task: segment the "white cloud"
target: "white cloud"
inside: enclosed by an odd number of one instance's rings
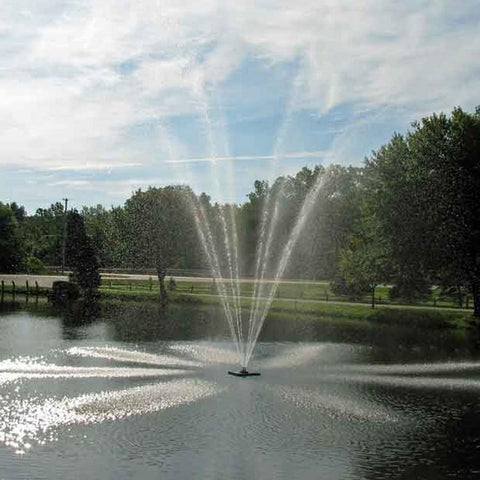
[[[187,164],[211,162],[236,161],[256,161],[280,159],[297,159],[310,158],[321,159],[329,155],[331,153],[325,149],[320,151],[309,151],[287,152],[280,155],[251,155],[237,156],[215,157],[185,158],[183,159],[168,160],[164,163],[171,164]]]
[[[472,106],[478,100],[478,85],[480,32],[476,1],[464,1],[454,7],[445,2],[388,2],[377,0],[357,2],[304,0],[293,2],[285,0],[242,1],[208,0],[204,1],[148,0],[91,0],[84,2],[17,0],[3,0],[0,17],[0,164],[57,169],[107,168],[112,165],[128,166],[154,162],[162,155],[172,161],[208,156],[208,144],[203,152],[189,145],[190,139],[174,129],[174,118],[181,115],[221,117],[210,103],[212,94],[248,59],[261,59],[266,65],[297,64],[299,69],[291,110],[307,109],[323,114],[335,107],[347,104],[375,115],[378,108],[401,108],[408,120],[425,113],[458,105]],[[209,143],[218,156],[229,158],[227,126]],[[350,134],[361,131],[354,117],[332,143],[339,156],[343,140],[354,141]],[[160,123],[151,133],[159,139],[145,144],[141,136],[132,132],[133,126],[149,122]],[[246,101],[250,92],[244,90],[245,98],[234,98],[236,102]],[[241,106],[227,99],[230,110]],[[296,128],[287,121],[285,129]]]

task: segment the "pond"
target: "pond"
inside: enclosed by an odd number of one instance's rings
[[[117,304],[103,308],[98,320],[80,323],[78,316],[56,314],[44,305],[3,308],[0,315],[0,478],[10,479],[157,479],[201,478],[206,479],[349,479],[476,478],[480,477],[480,358],[475,339],[451,330],[432,332],[416,328],[379,326],[367,328],[326,325],[311,319],[268,321],[249,368],[261,372],[261,376],[243,379],[226,375],[227,370],[239,366],[219,313],[192,307],[177,308],[163,316],[155,306]]]

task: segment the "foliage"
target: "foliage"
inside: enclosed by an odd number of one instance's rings
[[[83,217],[75,211],[68,212],[67,221],[66,263],[72,270],[72,280],[79,286],[81,293],[84,298],[92,298],[97,296],[97,291],[100,284],[100,275],[98,269],[98,263],[94,249],[90,238],[86,233]]]
[[[396,135],[366,162],[365,174],[368,181],[367,189],[371,206],[377,213],[382,225],[383,235],[390,243],[391,258],[395,269],[393,279],[398,294],[415,298],[424,291],[427,284],[436,281],[443,285],[468,285],[474,298],[476,316],[480,316],[480,111],[470,115],[457,107],[449,118],[443,114],[430,116],[413,125],[413,130],[404,137]]]
[[[22,253],[22,247],[18,223],[13,211],[9,205],[5,205],[0,202],[0,272],[5,273],[13,273],[17,271],[20,265]]]
[[[331,165],[327,167],[303,168],[294,175],[281,177],[272,182],[258,180],[242,205],[219,205],[203,192],[197,199],[211,223],[212,237],[219,239],[224,228],[219,213],[235,218],[243,262],[239,269],[242,276],[254,274],[265,209],[277,208],[277,225],[271,236],[271,266],[276,264],[309,190],[320,181],[322,186],[310,218],[292,253],[285,277],[332,280],[333,290],[357,299],[386,281],[391,285],[390,295],[410,302],[428,295],[431,284],[439,285],[445,291],[457,292],[459,305],[468,294],[474,297],[475,316],[480,316],[480,109],[471,115],[458,108],[449,115],[434,114],[412,125],[412,129],[404,135],[394,134],[389,142],[370,155],[362,168]],[[70,249],[69,261],[83,263],[97,255],[101,266],[107,268],[156,269],[160,283],[162,304],[168,300],[164,280],[168,268],[191,269],[205,266],[188,200],[195,196],[187,186],[169,186],[136,191],[122,206],[107,209],[100,205],[82,208],[81,216],[69,216],[70,234],[85,257],[80,261]],[[61,263],[65,213],[60,201],[29,216],[23,207],[14,202],[6,205],[0,203],[0,270],[11,272],[24,268],[28,271]],[[91,262],[92,285],[96,284],[97,263]],[[217,239],[217,249],[224,253],[225,245]]]
[[[42,261],[38,258],[34,256],[27,256],[24,262],[24,267],[27,273],[32,274],[41,274],[45,272],[45,267]]]
[[[368,216],[364,215],[358,223],[357,231],[350,237],[350,243],[341,251],[339,262],[339,273],[341,280],[334,284],[338,293],[342,286],[350,296],[359,296],[368,291],[372,293],[372,307],[375,307],[375,288],[388,280],[390,271],[390,255],[388,242],[382,234],[380,225],[375,215]]]
[[[64,207],[59,201],[45,209],[39,208],[34,215],[26,217],[21,224],[22,237],[27,255],[38,257],[45,265],[61,265],[62,261],[63,237],[64,233],[65,217]]]
[[[305,229],[293,254],[288,272],[289,276],[296,278],[331,279],[337,275],[339,258],[342,250],[349,243],[351,235],[360,216],[360,206],[359,197],[361,174],[361,169],[353,167],[344,167],[337,165],[331,165],[325,169],[320,168],[315,171],[315,180],[318,176],[323,182],[323,187],[320,192],[312,216]]]
[[[177,265],[182,255],[187,249],[192,247],[192,238],[194,238],[193,222],[187,204],[187,196],[192,194],[187,188],[180,186],[170,186],[163,188],[150,188],[146,191],[139,190],[124,204],[128,220],[128,236],[130,243],[130,262],[136,266],[155,266],[160,284],[160,297],[162,305],[165,306],[168,300],[168,296],[164,281],[168,268]]]

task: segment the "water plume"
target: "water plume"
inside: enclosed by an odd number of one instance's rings
[[[168,367],[201,367],[201,363],[178,358],[172,355],[160,354],[154,354],[150,353],[105,346],[106,347],[73,347],[67,350],[67,354],[78,356],[92,358],[99,358],[118,362],[135,363],[157,366]]]
[[[359,401],[350,399],[343,396],[328,393],[324,393],[299,387],[293,387],[282,385],[273,387],[269,387],[276,395],[302,409],[321,409],[328,415],[334,417],[346,417],[353,420],[380,422],[399,422],[399,417],[394,412],[374,402],[366,400]]]
[[[158,377],[188,375],[192,373],[191,370],[168,368],[138,368],[92,367],[68,366],[52,364],[34,363],[27,363],[17,360],[7,360],[0,363],[0,383],[6,383],[22,379],[41,379],[48,378],[67,379],[90,378],[123,378]]]
[[[401,388],[452,390],[471,390],[476,391],[480,390],[480,380],[467,378],[430,377],[423,376],[387,375],[374,375],[360,374],[356,375],[334,374],[330,374],[322,376],[322,381],[337,382],[345,383],[343,382]]]
[[[211,382],[196,379],[181,379],[163,383],[158,383],[140,386],[126,389],[87,394],[76,397],[50,398],[43,401],[35,398],[0,397],[0,406],[3,413],[0,419],[0,442],[14,450],[18,454],[24,453],[31,448],[33,442],[43,443],[47,440],[51,441],[55,440],[54,428],[75,424],[89,424],[117,420],[131,416],[151,413],[192,403],[216,394],[222,389]]]
[[[280,281],[284,273],[289,261],[294,248],[300,236],[317,200],[319,193],[323,186],[324,182],[324,176],[318,176],[314,184],[308,192],[286,243],[282,250],[280,258],[277,265],[273,281],[269,294],[264,304],[264,308],[259,315],[252,319],[253,324],[247,345],[245,364],[249,362],[255,345],[264,322],[272,303]]]

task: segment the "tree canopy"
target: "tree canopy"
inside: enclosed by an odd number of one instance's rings
[[[434,114],[414,123],[406,135],[394,134],[390,141],[375,151],[359,167],[334,165],[303,168],[294,175],[281,177],[271,182],[256,180],[244,203],[237,205],[219,205],[204,192],[197,197],[187,186],[152,187],[134,192],[124,205],[107,209],[101,205],[84,207],[80,214],[69,215],[69,234],[86,239],[83,249],[95,254],[102,268],[155,269],[161,285],[161,301],[165,304],[168,296],[163,282],[169,268],[206,268],[195,221],[192,198],[211,223],[211,233],[220,252],[226,249],[219,239],[228,222],[235,220],[240,249],[240,276],[254,275],[257,249],[262,233],[265,209],[277,205],[277,224],[271,235],[272,265],[280,254],[309,191],[320,182],[322,186],[312,212],[292,255],[284,275],[295,278],[331,280],[336,291],[355,297],[371,291],[373,301],[375,287],[382,283],[392,284],[391,295],[410,301],[426,295],[433,284],[474,297],[475,315],[480,315],[480,108],[471,114],[457,107],[450,115]],[[63,205],[59,201],[28,216],[23,207],[14,202],[0,205],[0,271],[11,272],[28,269],[30,265],[59,265],[61,261],[65,214]]]

